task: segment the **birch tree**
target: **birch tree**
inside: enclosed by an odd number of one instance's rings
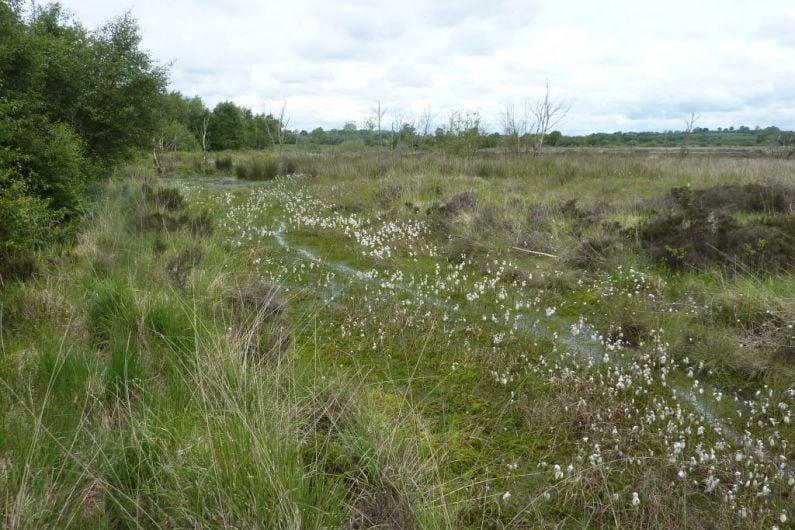
[[[570,109],[570,105],[565,102],[554,102],[550,95],[549,84],[546,82],[544,95],[530,108],[530,114],[532,118],[533,148],[533,154],[538,155],[541,153],[547,134],[558,125],[566,116]]]

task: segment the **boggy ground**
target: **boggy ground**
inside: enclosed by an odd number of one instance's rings
[[[505,528],[539,527],[760,528],[789,525],[795,474],[792,468],[795,290],[791,269],[794,167],[783,160],[663,160],[599,157],[515,159],[381,156],[309,157],[290,160],[294,174],[247,186],[200,178],[155,182],[144,169],[128,168],[111,187],[77,246],[26,284],[3,288],[2,436],[0,440],[0,499],[5,526]]]

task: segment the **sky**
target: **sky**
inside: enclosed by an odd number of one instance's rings
[[[795,129],[795,0],[665,0],[540,1],[532,0],[279,0],[60,0],[90,30],[129,10],[139,23],[143,46],[161,64],[170,64],[171,88],[188,96],[199,95],[209,107],[228,99],[259,112],[278,113],[284,103],[291,129],[338,128],[351,121],[361,127],[379,101],[387,110],[383,123],[416,119],[429,109],[436,125],[444,124],[453,110],[478,112],[487,130],[500,131],[506,107],[512,105],[517,113],[543,96],[547,82],[552,101],[570,109],[558,127],[565,135],[597,132],[682,130],[691,112],[697,115],[696,127],[767,126]]]

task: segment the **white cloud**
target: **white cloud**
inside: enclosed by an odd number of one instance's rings
[[[258,111],[277,109],[286,99],[293,127],[338,127],[347,121],[361,122],[378,99],[405,115],[417,115],[428,106],[441,123],[452,108],[479,110],[485,122],[497,128],[499,112],[508,104],[520,105],[539,96],[548,80],[556,98],[568,100],[573,106],[562,128],[567,133],[680,128],[690,111],[701,114],[700,126],[756,125],[795,128],[795,55],[795,10],[789,0],[759,0],[755,3],[711,0],[632,1],[543,3],[534,0],[354,1],[284,1],[227,0],[222,3],[205,0],[154,1],[62,0],[87,27],[96,27],[129,9],[140,22],[144,45],[160,62],[174,62],[171,71],[172,87],[188,95],[199,94],[209,106],[228,98]]]

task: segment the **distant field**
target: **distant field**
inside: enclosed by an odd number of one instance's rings
[[[346,152],[218,153],[223,171],[197,175],[194,154],[177,154],[163,162],[168,174],[158,179],[147,162],[124,167],[109,184],[74,248],[40,258],[41,273],[26,283],[7,286],[1,301],[0,398],[0,516],[7,527],[535,528],[588,527],[661,528],[766,528],[791,525],[795,475],[793,460],[795,386],[795,163],[754,148],[690,148],[685,158],[679,149],[551,149],[538,158],[482,153],[469,158],[430,153]]]

